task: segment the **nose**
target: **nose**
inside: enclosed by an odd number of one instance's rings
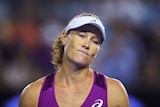
[[[85,49],[89,49],[90,45],[90,40],[86,38],[84,41],[83,46]]]

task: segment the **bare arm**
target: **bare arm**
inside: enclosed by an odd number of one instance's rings
[[[23,90],[20,97],[19,103],[19,107],[37,107],[38,105],[38,103],[39,95],[41,87],[41,83],[38,79],[38,81],[32,83],[26,86]]]
[[[125,88],[122,83],[118,80],[116,79],[109,78],[107,79],[108,87],[108,101],[109,107],[130,107],[129,102],[129,100],[127,92]]]

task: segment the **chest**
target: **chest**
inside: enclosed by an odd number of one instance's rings
[[[106,84],[104,80],[104,77],[100,75],[96,75],[96,79],[90,83],[84,82],[83,80],[83,84],[85,84],[80,86],[81,87],[72,88],[68,88],[62,85],[63,86],[58,86],[53,82],[52,84],[52,78],[50,79],[47,77],[45,82],[41,90],[39,99],[39,103],[38,107],[52,107],[54,104],[54,107],[107,107],[107,88]]]
[[[93,85],[92,83],[87,83],[89,84],[86,84],[80,87],[71,88],[65,87],[59,87],[55,86],[54,88],[55,94],[55,98],[57,102],[60,107],[80,107],[86,100],[90,94],[92,89]]]

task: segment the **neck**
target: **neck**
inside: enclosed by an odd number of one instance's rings
[[[71,87],[79,84],[82,83],[83,80],[83,82],[87,79],[91,79],[86,77],[92,77],[93,75],[92,71],[89,67],[89,66],[85,68],[79,69],[75,69],[74,67],[64,66],[62,68],[57,71],[57,75],[56,78],[57,76],[56,80],[58,84],[59,83],[62,85],[69,86]]]

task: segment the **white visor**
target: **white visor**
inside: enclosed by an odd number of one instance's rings
[[[93,25],[98,28],[101,32],[101,33],[104,41],[106,38],[105,30],[104,26],[101,21],[92,16],[82,16],[80,17],[79,17],[72,19],[69,23],[66,28],[66,32],[70,31],[69,30],[78,28],[84,25],[89,24]]]

